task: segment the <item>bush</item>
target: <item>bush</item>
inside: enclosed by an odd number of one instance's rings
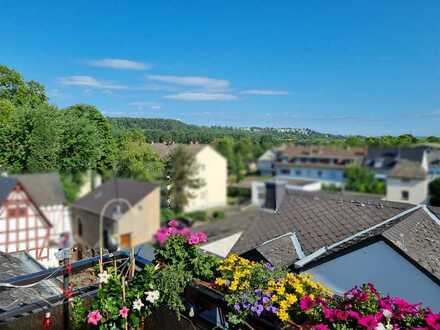
[[[429,191],[431,199],[431,204],[435,206],[440,206],[440,178],[437,178],[429,184]]]
[[[323,191],[334,192],[338,192],[342,191],[342,188],[334,184],[322,184],[322,189]]]
[[[186,216],[196,221],[206,221],[208,220],[208,216],[206,211],[194,211],[196,212],[187,213]]]
[[[235,187],[228,187],[228,196],[231,197],[251,198],[251,191],[249,188]]]
[[[217,211],[213,212],[213,215],[212,215],[214,219],[224,219],[225,217],[225,215],[223,211]]]

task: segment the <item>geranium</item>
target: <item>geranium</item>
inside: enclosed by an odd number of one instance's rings
[[[125,307],[122,307],[119,311],[119,315],[123,318],[127,318],[128,316],[129,310],[128,308],[124,306]]]
[[[173,219],[174,220],[170,220],[168,223],[169,228],[170,227],[174,227],[175,228],[179,227],[179,222],[177,220]]]
[[[87,320],[88,324],[91,324],[96,326],[101,319],[102,319],[102,315],[101,315],[99,310],[95,310],[88,313]]]
[[[144,305],[139,297],[138,299],[136,299],[133,303],[132,309],[133,308],[135,310],[140,311]]]

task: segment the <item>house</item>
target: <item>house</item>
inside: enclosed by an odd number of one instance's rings
[[[270,149],[266,151],[258,158],[257,163],[257,170],[260,175],[265,176],[270,176],[274,175],[274,164],[276,160],[278,151],[274,148],[275,149]]]
[[[75,241],[81,246],[88,248],[95,248],[99,246],[99,226],[101,213],[103,212],[104,243],[107,248],[111,243],[111,239],[115,238],[121,248],[131,248],[151,240],[160,225],[160,187],[156,184],[126,179],[117,178],[105,182],[97,188],[75,202],[71,205],[72,221],[72,228]]]
[[[319,181],[325,184],[332,184],[338,186],[344,185],[346,175],[345,174],[346,169],[352,165],[360,165],[366,152],[364,148],[348,148],[328,146],[309,146],[291,145],[278,152],[276,159],[273,166],[276,176],[282,178]]]
[[[39,207],[31,195],[17,178],[11,177],[0,176],[0,251],[8,253],[22,251],[28,252],[31,256],[40,261],[47,261],[49,258],[49,242],[51,235],[51,231],[53,227],[47,217]]]
[[[439,210],[420,205],[387,201],[361,196],[353,196],[335,193],[274,189],[268,196],[264,208],[249,209],[233,218],[208,224],[198,228],[208,233],[208,243],[202,247],[206,251],[223,257],[231,253],[236,253],[249,259],[269,262],[273,264],[289,267],[293,271],[310,273],[336,292],[342,292],[357,284],[365,282],[374,282],[377,287],[384,292],[415,301],[423,301],[435,310],[440,310],[440,227]]]
[[[193,154],[198,165],[198,177],[202,180],[204,184],[200,189],[192,190],[193,198],[190,199],[188,205],[184,208],[184,212],[190,212],[212,208],[227,206],[227,160],[211,146],[203,144],[188,144],[183,146]],[[151,145],[162,159],[166,159],[179,144],[166,144],[156,143]]]
[[[406,202],[416,204],[425,202],[428,196],[428,189],[429,183],[427,165],[422,163],[402,159],[397,162],[387,176],[386,183],[387,181],[387,188],[386,199],[391,201]]]

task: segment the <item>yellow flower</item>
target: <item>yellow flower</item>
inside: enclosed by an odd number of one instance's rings
[[[289,316],[286,310],[282,309],[280,309],[277,314],[281,321],[287,321],[289,318]]]
[[[280,303],[280,309],[287,309],[289,306],[289,302],[286,300],[282,300]]]
[[[297,297],[293,294],[287,294],[286,297],[286,299],[290,305],[291,305],[297,302]]]
[[[273,295],[271,298],[272,302],[277,302],[278,300],[278,296],[277,295]]]
[[[221,286],[225,284],[227,282],[222,278],[218,278],[215,280],[215,284],[219,286]]]

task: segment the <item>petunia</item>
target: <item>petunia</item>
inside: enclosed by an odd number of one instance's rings
[[[368,330],[374,330],[378,323],[375,316],[371,315],[367,315],[367,316],[360,317],[358,320],[358,324],[363,326]]]
[[[168,223],[168,226],[171,227],[177,228],[179,226],[179,222],[177,220],[173,219],[174,220],[170,220]]]
[[[315,304],[313,300],[308,296],[304,296],[300,301],[300,309],[304,312],[309,310],[314,307]]]
[[[146,300],[151,303],[155,303],[159,298],[160,294],[158,290],[153,290],[155,291],[149,291],[145,292],[145,295],[147,295]]]
[[[129,309],[128,308],[124,306],[124,307],[119,310],[119,315],[123,318],[127,318],[129,311]]]
[[[101,319],[102,319],[102,315],[100,314],[99,310],[97,310],[89,312],[87,319],[88,317],[88,324],[92,324],[96,326]]]
[[[314,328],[311,329],[318,330],[330,330],[328,326],[324,324],[320,323],[322,324],[318,324],[312,327]]]
[[[425,322],[434,330],[440,330],[440,314],[429,313],[425,318]]]

